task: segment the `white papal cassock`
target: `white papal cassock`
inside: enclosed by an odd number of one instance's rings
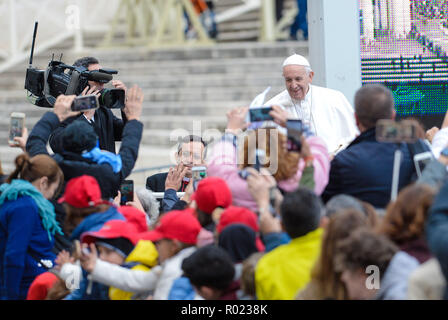
[[[340,92],[336,90],[321,87],[310,84],[308,93],[303,101],[293,100],[290,96],[287,90],[285,90],[265,103],[265,106],[280,105],[295,119],[301,119],[304,124],[308,125],[315,135],[320,137],[326,142],[329,153],[335,153],[346,147],[359,133],[355,123],[354,110],[344,95]]]

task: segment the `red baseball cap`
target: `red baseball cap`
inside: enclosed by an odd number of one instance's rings
[[[128,222],[134,224],[140,234],[141,233],[148,231],[148,227],[146,219],[146,213],[134,207],[130,206],[119,206],[118,210],[125,218]]]
[[[64,194],[58,201],[59,204],[65,202],[76,208],[83,208],[92,207],[105,202],[102,198],[100,188],[97,181],[93,176],[83,175],[72,179],[67,183]]]
[[[106,222],[100,230],[93,232],[86,232],[81,235],[81,242],[89,244],[96,241],[98,239],[108,239],[123,238],[127,239],[135,245],[139,239],[138,235],[139,233],[135,225],[127,221],[119,220],[110,220]]]
[[[140,238],[154,242],[164,239],[178,240],[179,241],[188,244],[196,245],[198,235],[202,227],[196,217],[192,214],[192,210],[185,210],[181,211],[175,210],[177,211],[166,212],[161,218],[159,223],[154,230],[140,234]]]
[[[225,180],[218,177],[207,177],[199,182],[197,189],[192,196],[192,200],[196,200],[197,208],[206,213],[211,214],[217,207],[228,208],[232,203],[232,193]]]
[[[256,214],[252,211],[246,208],[242,207],[231,206],[222,212],[219,222],[216,228],[217,232],[221,233],[223,229],[228,226],[234,224],[241,224],[245,225],[249,227],[256,232],[259,232],[258,218]],[[256,240],[256,246],[259,251],[264,251],[265,247],[258,234]]]
[[[217,232],[221,233],[224,228],[229,225],[238,223],[243,224],[249,227],[255,231],[255,232],[259,232],[258,219],[256,214],[252,211],[244,207],[230,206],[222,212],[219,222],[216,228]]]

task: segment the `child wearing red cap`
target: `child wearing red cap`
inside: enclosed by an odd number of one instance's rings
[[[124,216],[110,203],[102,199],[101,195],[101,191],[97,181],[93,176],[84,175],[72,179],[67,183],[64,194],[58,202],[63,204],[66,211],[65,225],[64,228],[66,233],[70,235],[70,240],[79,239],[82,233],[89,231],[98,231],[108,220],[125,220]]]
[[[128,221],[112,220],[105,224],[102,229],[96,232],[88,232],[83,234],[81,238],[84,244],[94,244],[98,251],[100,259],[109,263],[122,266],[131,270],[135,270],[148,271],[157,264],[158,253],[154,245],[151,241],[144,240],[140,240],[138,236],[139,231],[134,223]],[[108,297],[112,300],[127,300],[141,298],[132,292],[127,292],[111,286],[108,291]]]
[[[159,223],[154,230],[138,235],[142,239],[149,240],[155,243],[159,256],[159,260],[160,266],[156,266],[147,272],[131,270],[98,259],[95,246],[90,245],[91,253],[82,255],[82,267],[89,272],[92,280],[127,291],[145,294],[153,294],[154,300],[164,300],[168,297],[173,281],[182,275],[181,265],[182,261],[196,250],[197,237],[201,228],[201,226],[196,218],[189,211],[171,211],[162,216]]]

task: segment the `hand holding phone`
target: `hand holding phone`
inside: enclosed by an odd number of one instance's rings
[[[120,205],[126,205],[127,202],[132,202],[134,199],[134,184],[133,180],[124,180],[120,187],[121,197],[120,201]]]
[[[200,181],[201,180],[207,177],[207,168],[204,166],[196,166],[192,168],[192,172],[193,186],[194,191],[198,190],[197,189],[198,184]]]
[[[25,113],[17,112],[12,112],[10,118],[10,128],[9,132],[8,143],[11,145],[15,145],[19,144],[19,142],[14,140],[15,137],[22,137],[25,124]]]
[[[300,153],[302,148],[302,144],[301,142],[303,131],[303,124],[301,120],[288,120],[286,126],[287,124],[287,150],[290,152],[296,152]]]
[[[270,121],[272,121],[275,119],[269,114],[272,110],[272,106],[267,106],[269,107],[260,107],[250,108],[249,111],[249,118],[250,122]]]
[[[98,108],[99,107],[99,103],[97,95],[93,94],[89,94],[91,95],[80,96],[76,97],[73,101],[72,105],[71,106],[71,110],[77,112],[83,111],[94,110]]]

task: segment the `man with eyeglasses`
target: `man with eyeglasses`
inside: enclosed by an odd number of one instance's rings
[[[146,188],[154,192],[163,192],[169,189],[173,189],[179,192],[184,192],[192,176],[192,168],[195,166],[201,166],[205,165],[205,150],[206,144],[200,136],[190,135],[183,138],[180,142],[175,156],[177,164],[176,167],[170,168],[169,172],[155,174],[147,178],[146,183]]]

